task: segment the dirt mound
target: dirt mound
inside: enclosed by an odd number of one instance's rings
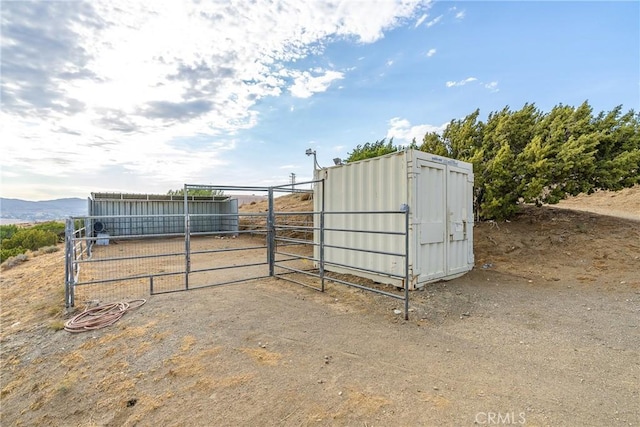
[[[640,221],[640,184],[631,188],[627,188],[617,192],[609,191],[600,191],[589,195],[583,194],[562,201],[557,205],[558,207],[591,212],[606,215],[630,219],[634,219]]]
[[[511,221],[497,223],[492,221],[477,223],[474,230],[474,249],[477,269],[493,269],[529,279],[539,278],[549,281],[577,280],[582,283],[599,282],[620,283],[631,273],[637,273],[640,260],[640,222],[585,212],[557,208],[528,206]],[[640,277],[636,277],[639,286]]]
[[[290,194],[274,198],[274,207],[276,211],[289,212],[308,212],[313,211],[313,201],[311,193],[293,193]],[[268,212],[268,200],[263,199],[261,200],[255,200],[247,204],[242,205],[239,209],[242,212],[249,213]]]

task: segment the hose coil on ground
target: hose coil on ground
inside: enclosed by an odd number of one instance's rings
[[[65,323],[64,329],[69,332],[76,333],[99,329],[114,324],[128,311],[139,307],[146,303],[146,299],[135,299],[130,301],[105,304],[90,308],[75,316]]]

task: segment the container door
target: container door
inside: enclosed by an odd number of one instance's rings
[[[473,213],[472,198],[469,193],[473,191],[473,175],[467,170],[452,166],[447,166],[448,174],[446,197],[447,197],[448,235],[448,255],[447,259],[448,269],[447,274],[450,275],[467,272],[473,264],[472,258],[473,254],[472,246],[473,242]]]
[[[446,206],[446,165],[434,162],[424,161],[419,161],[416,177],[416,192],[417,216],[416,221],[417,241],[416,272],[419,272],[419,282],[431,281],[445,276],[447,271],[446,256],[446,229],[447,225]]]

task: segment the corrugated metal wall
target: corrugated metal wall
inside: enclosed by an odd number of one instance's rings
[[[99,216],[104,217],[92,222],[100,222],[105,232],[112,236],[163,234],[175,234],[184,233],[184,199],[165,197],[170,200],[153,200],[163,196],[145,195],[139,195],[137,199],[132,195],[117,198],[118,195],[93,194],[89,201],[89,216]],[[226,231],[238,231],[238,204],[237,199],[216,200],[192,198],[188,203],[188,210],[191,217],[191,233]],[[229,217],[213,216],[220,214],[235,214]]]
[[[407,203],[407,165],[401,154],[391,155],[322,170],[320,177],[325,179],[325,212],[385,211],[400,210],[402,205]],[[396,214],[369,214],[345,215],[328,213],[325,217],[325,227],[358,230],[374,230],[400,232],[404,232],[404,216]],[[355,248],[381,250],[389,252],[404,253],[404,239],[399,236],[331,231],[325,231],[325,244]],[[362,268],[404,275],[404,266],[400,259],[384,255],[330,248],[326,248],[325,253],[325,261],[352,265]],[[320,203],[321,197],[314,197],[315,203]],[[343,272],[328,266],[328,270]],[[316,205],[315,210],[320,210],[320,205]]]

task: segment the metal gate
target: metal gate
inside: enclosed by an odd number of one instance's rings
[[[276,277],[324,292],[328,281],[371,291],[404,301],[405,318],[408,318],[409,230],[409,208],[396,211],[372,212],[325,212],[322,202],[320,211],[284,212],[275,210],[275,198],[281,193],[296,193],[312,195],[309,190],[300,190],[290,185],[267,187],[213,186],[184,184],[184,214],[108,215],[69,218],[66,225],[65,276],[65,300],[67,307],[74,306],[76,300],[85,301],[137,297],[219,286],[271,277]],[[355,234],[403,240],[405,249],[402,253],[373,250],[365,246],[331,246],[335,249],[354,251],[364,256],[374,255],[392,258],[403,265],[403,274],[382,270],[374,271],[341,264],[336,259],[325,260],[325,233]],[[187,202],[188,191],[193,189],[217,190],[231,193],[248,192],[266,195],[268,202],[267,212],[191,213]],[[325,227],[326,218],[331,215],[351,215],[356,223],[359,215],[390,215],[397,218],[395,229],[341,229]],[[360,272],[376,273],[403,279],[403,289],[396,291],[354,281]],[[131,230],[140,230],[142,224],[164,224],[145,234],[133,233],[113,236],[106,232],[96,232],[96,227],[127,222]],[[326,272],[324,267],[329,263],[352,270],[353,275],[339,275]],[[304,185],[322,186],[323,180],[295,184],[299,188]],[[218,224],[218,228],[206,225]]]

